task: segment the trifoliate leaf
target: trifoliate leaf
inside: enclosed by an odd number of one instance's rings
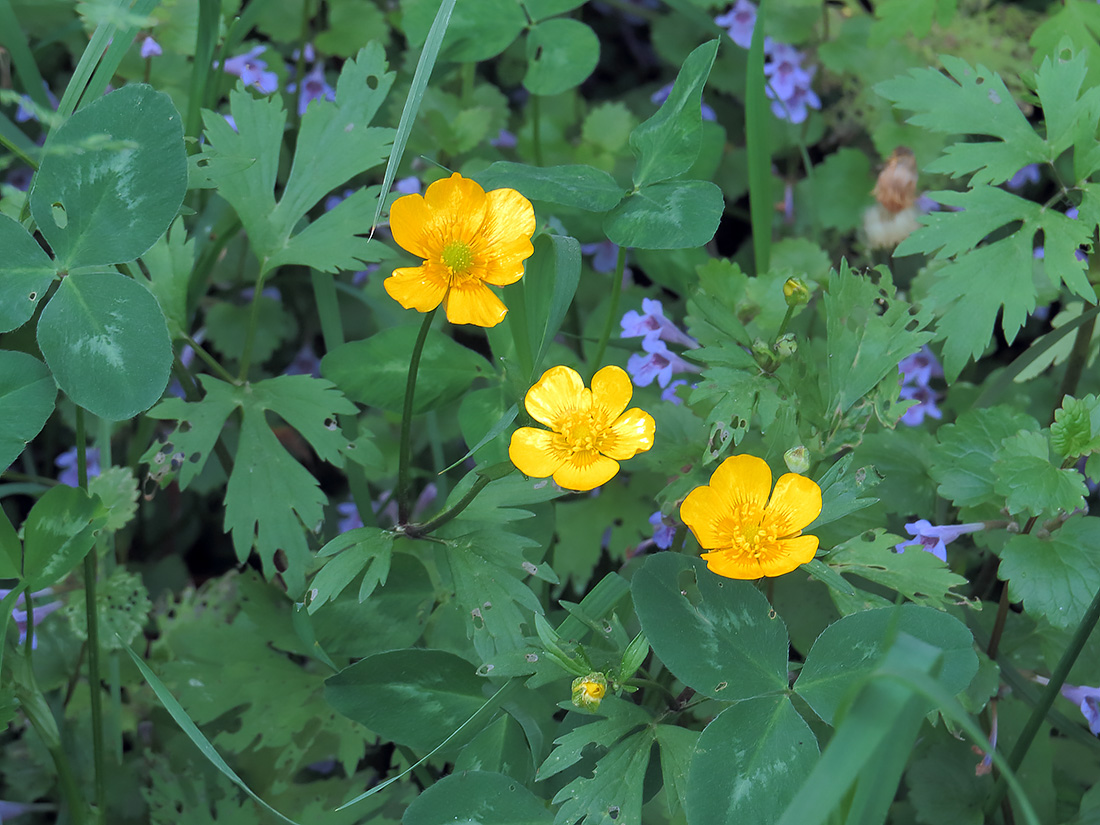
[[[99,583],[96,595],[100,644],[104,649],[117,650],[130,645],[140,633],[152,607],[147,590],[140,576],[118,567],[107,579]],[[61,612],[69,619],[76,637],[87,640],[86,591],[81,590],[72,595]]]
[[[335,600],[345,588],[366,570],[359,593],[359,602],[365,601],[379,584],[385,584],[390,567],[394,534],[377,528],[363,527],[351,530],[331,541],[319,552],[320,556],[332,556],[312,579],[308,611],[311,615],[328,601]]]
[[[992,467],[1003,441],[1021,430],[1038,431],[1038,422],[1029,416],[1001,407],[969,411],[960,416],[956,423],[941,427],[937,433],[940,444],[930,469],[931,476],[938,484],[938,494],[959,507],[975,506],[981,503],[999,501],[999,497],[994,488],[996,477]]]
[[[998,577],[1008,582],[1010,598],[1014,601],[1023,601],[1027,614],[1044,616],[1052,625],[1061,628],[1077,627],[1100,586],[1100,564],[1094,551],[1100,538],[1100,519],[1093,517],[1074,517],[1045,539],[1031,534],[1018,534],[1011,537],[1002,550]]]
[[[89,493],[99,496],[108,512],[108,517],[105,529],[110,532],[118,531],[127,525],[136,513],[139,494],[138,483],[130,467],[119,467],[115,466],[103,471],[100,475],[90,479],[88,485]]]
[[[1055,411],[1055,421],[1051,426],[1051,444],[1062,458],[1074,458],[1100,451],[1100,399],[1094,394],[1090,394],[1081,399],[1076,399],[1071,396],[1064,397],[1061,407]]]
[[[1084,506],[1084,498],[1088,492],[1081,474],[1072,469],[1060,469],[1051,462],[1049,441],[1044,433],[1030,431],[1017,434],[1004,440],[992,468],[995,477],[994,490],[1005,498],[1008,511],[1013,515],[1025,513],[1030,515],[1068,513]]]
[[[829,566],[841,573],[849,573],[892,589],[913,602],[941,609],[951,604],[966,603],[966,597],[952,590],[968,583],[966,579],[954,573],[939,559],[917,546],[911,547],[901,554],[895,552],[895,546],[904,540],[879,528],[842,543],[824,559]]]
[[[383,49],[376,41],[361,50],[356,58],[345,62],[336,85],[336,101],[314,100],[303,115],[290,175],[278,204],[274,195],[286,115],[279,99],[258,99],[240,88],[230,93],[230,107],[236,130],[218,113],[204,113],[207,146],[198,163],[238,213],[265,273],[278,265],[297,263],[327,271],[349,266],[349,261],[377,261],[376,243],[357,235],[369,228],[374,203],[362,197],[336,215],[317,220],[325,224],[312,232],[307,228],[295,232],[306,213],[332,190],[385,160],[394,134],[393,129],[369,126],[396,77],[387,68]]]
[[[241,430],[226,494],[225,528],[233,533],[234,550],[242,563],[255,548],[269,578],[275,574],[274,558],[279,549],[285,553],[287,568],[283,572],[291,592],[299,596],[304,590],[305,567],[310,553],[306,535],[321,522],[326,498],[313,476],[284,448],[266,420],[269,411],[279,416],[308,441],[321,459],[340,466],[347,443],[334,419],[336,415],[353,413],[356,407],[339,393],[330,382],[302,375],[284,376],[236,387],[206,375],[199,377],[207,394],[201,402],[187,403],[179,399],[167,399],[148,414],[154,418],[180,420],[167,445],[155,445],[142,457],[162,479],[170,474],[168,458],[183,453],[179,473],[181,487],[185,487],[202,471],[229,414],[239,407],[242,412]]]

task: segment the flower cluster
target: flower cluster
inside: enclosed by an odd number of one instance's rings
[[[916,400],[917,404],[908,408],[902,416],[901,421],[909,426],[919,426],[926,416],[937,419],[942,418],[942,413],[935,404],[939,396],[930,386],[930,379],[944,377],[943,368],[926,344],[920,351],[902,360],[899,364],[899,371],[902,379],[901,400]]]
[[[669,386],[674,373],[689,372],[699,372],[698,368],[667,348],[669,342],[679,344],[687,348],[697,348],[698,342],[678,328],[675,324],[664,316],[660,300],[642,299],[642,313],[632,310],[626,312],[621,320],[621,338],[642,337],[642,348],[645,354],[634,354],[629,357],[627,368],[636,386],[648,386],[655,381],[663,388],[669,388],[667,400],[680,403],[675,394],[675,386]]]

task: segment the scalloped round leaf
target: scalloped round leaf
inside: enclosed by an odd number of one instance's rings
[[[1042,615],[1055,627],[1066,629],[1076,627],[1081,621],[1100,585],[1100,563],[1096,558],[1095,546],[1100,539],[1100,519],[1093,517],[1074,517],[1044,539],[1028,533],[1012,535],[1002,549],[998,576],[1009,583],[1009,594],[1013,601],[1022,601],[1029,615]]]
[[[378,409],[400,414],[403,407],[410,355],[419,329],[418,325],[386,329],[365,340],[346,343],[330,351],[321,361],[321,374],[334,383],[351,399]],[[426,340],[416,381],[415,412],[419,413],[437,408],[464,395],[477,377],[491,375],[490,365],[483,357],[436,330],[431,330]]]
[[[334,709],[388,740],[426,752],[436,747],[485,704],[486,698],[482,691],[485,681],[477,676],[473,665],[455,654],[444,651],[417,648],[389,651],[364,658],[325,681],[325,698]]]
[[[726,701],[738,701],[787,688],[788,640],[786,627],[763,595],[750,583],[725,579],[709,571],[702,560],[671,553],[650,556],[634,577],[631,586],[639,621],[655,653],[676,677],[706,697]]]
[[[0,247],[4,255],[4,267],[3,276],[0,280],[0,332],[8,332],[21,326],[31,318],[39,302],[56,276],[56,267],[51,259],[28,232],[16,221],[5,215],[0,215]]]
[[[58,385],[74,402],[96,415],[114,421],[129,419],[152,406],[160,397],[168,383],[172,359],[171,341],[164,316],[156,299],[142,284],[115,272],[76,274],[66,277],[41,314],[37,335],[40,349]]]
[[[417,797],[405,812],[402,821],[403,825],[451,825],[457,822],[479,823],[479,825],[551,825],[554,819],[544,802],[529,791],[522,782],[503,774],[485,771],[462,771],[442,778]]]
[[[55,407],[57,388],[48,368],[41,361],[23,352],[0,350],[0,469],[5,469],[17,458],[24,448],[42,429]]]
[[[605,217],[603,228],[608,238],[618,246],[644,249],[675,249],[701,247],[713,238],[725,207],[721,189],[709,181],[675,180],[646,185],[625,199]]]
[[[96,595],[96,605],[98,616],[100,645],[106,650],[119,650],[131,644],[141,632],[148,618],[152,605],[141,576],[119,567],[99,586]],[[62,612],[70,623],[76,636],[85,641],[88,635],[85,590],[79,590],[72,594]]]
[[[902,606],[868,610],[846,616],[826,628],[816,640],[807,657],[794,689],[826,723],[831,724],[843,702],[877,666],[889,647],[888,641],[901,631],[944,651],[943,669],[937,678],[950,693],[954,694],[966,689],[977,670],[978,663],[972,634],[962,622],[950,615],[928,607],[907,604]]]
[[[727,708],[709,723],[700,736],[693,755],[687,785],[686,803],[690,822],[694,825],[727,825],[731,823],[773,823],[777,821],[817,762],[819,751],[815,735],[784,694],[746,700]]]
[[[528,32],[526,47],[528,66],[523,82],[524,87],[533,94],[545,96],[556,95],[578,86],[590,76],[599,61],[600,49],[599,39],[590,27],[577,20],[566,18],[555,18],[537,24]]]
[[[99,497],[110,513],[106,526],[108,532],[115,532],[126,526],[136,514],[139,495],[138,482],[134,475],[133,470],[128,467],[112,466],[89,480],[88,487],[90,493]]]
[[[187,189],[187,164],[181,117],[167,95],[142,84],[129,84],[94,101],[76,113],[50,135],[30,198],[31,213],[54,253],[60,267],[95,266],[133,260],[148,250],[167,229],[179,210]]]

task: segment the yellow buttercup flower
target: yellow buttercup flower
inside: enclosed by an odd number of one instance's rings
[[[473,324],[485,327],[495,326],[504,318],[508,309],[487,285],[504,286],[518,281],[523,275],[524,261],[534,253],[531,238],[536,226],[532,204],[516,190],[504,188],[486,192],[475,182],[456,173],[429,185],[424,196],[415,193],[395,200],[390,212],[390,225],[395,242],[404,249],[425,260],[419,267],[398,268],[383,282],[387,293],[407,309],[429,312],[443,303],[448,321],[457,324]]]
[[[632,384],[626,372],[617,366],[604,367],[593,376],[591,389],[586,388],[579,374],[566,366],[556,366],[546,371],[526,395],[525,404],[528,413],[537,421],[549,427],[550,431],[528,427],[520,428],[513,434],[509,448],[509,457],[516,467],[527,476],[540,477],[552,476],[558,485],[571,490],[586,491],[604,484],[617,474],[620,462],[652,447],[655,428],[654,418],[639,408],[624,411],[632,396]]]
[[[598,708],[606,694],[607,688],[607,680],[603,673],[594,672],[582,677],[575,678],[571,686],[571,702],[576,706],[593,712]]]
[[[682,503],[679,514],[706,552],[702,556],[711,572],[733,579],[752,580],[767,576],[780,576],[813,559],[818,545],[818,537],[800,534],[820,513],[822,506],[821,490],[817,484],[804,476],[789,473],[780,477],[773,492],[771,471],[765,460],[749,455],[728,457],[713,473],[709,485],[695,488]]]

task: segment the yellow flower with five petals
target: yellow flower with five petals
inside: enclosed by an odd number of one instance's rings
[[[528,427],[518,429],[511,438],[509,456],[514,465],[527,476],[552,478],[562,488],[580,491],[591,490],[609,481],[619,471],[619,462],[652,447],[656,423],[649,414],[638,408],[625,409],[632,396],[632,384],[626,372],[618,366],[604,367],[593,376],[591,389],[586,388],[579,374],[566,366],[556,366],[546,371],[526,395],[525,406],[532,418],[550,428],[546,430]]]
[[[695,488],[681,504],[680,515],[706,553],[701,554],[711,572],[733,579],[751,580],[782,575],[813,559],[818,546],[818,537],[800,533],[820,515],[822,504],[821,488],[811,479],[791,473],[781,476],[772,492],[772,472],[764,460],[750,455],[728,457],[713,473],[709,485]]]
[[[449,322],[493,327],[507,314],[507,308],[487,285],[504,286],[518,281],[523,275],[524,261],[534,253],[531,238],[536,226],[532,203],[516,190],[504,188],[486,192],[475,182],[456,173],[430,184],[424,195],[407,195],[394,202],[390,212],[390,228],[398,246],[425,260],[419,267],[398,268],[383,282],[387,293],[407,309],[428,312],[443,304]]]

